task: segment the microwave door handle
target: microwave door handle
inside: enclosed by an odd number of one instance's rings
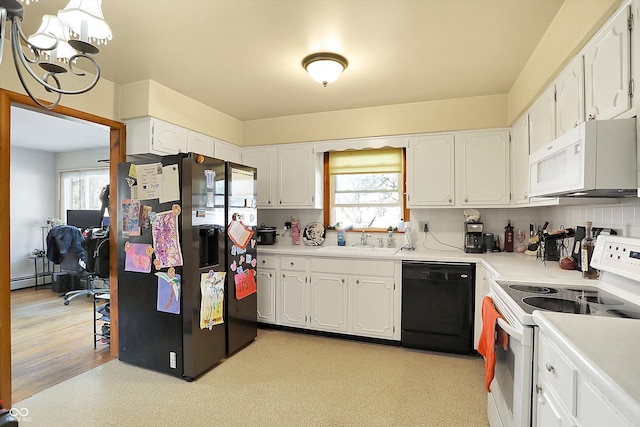
[[[523,340],[523,333],[514,328],[510,325],[503,319],[498,317],[497,321],[497,325],[506,332],[511,337],[515,339],[522,344]]]

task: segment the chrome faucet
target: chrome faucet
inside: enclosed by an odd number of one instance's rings
[[[372,236],[369,234],[365,233],[365,232],[363,229],[361,236],[361,246],[366,246],[367,244],[367,238]]]

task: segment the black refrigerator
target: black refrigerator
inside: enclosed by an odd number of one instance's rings
[[[253,341],[257,335],[256,254],[256,172],[254,168],[190,153],[170,156],[144,156],[118,165],[118,202],[120,210],[117,225],[119,235],[118,270],[119,359],[125,362],[191,380]]]

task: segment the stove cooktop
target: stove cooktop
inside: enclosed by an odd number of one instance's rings
[[[640,319],[640,307],[612,294],[595,287],[583,286],[539,285],[523,284],[504,282],[497,283],[519,307],[527,314],[532,314],[534,310],[541,310],[568,313],[612,317],[618,317]]]

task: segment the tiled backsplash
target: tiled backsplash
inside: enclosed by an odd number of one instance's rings
[[[592,221],[594,227],[613,228],[619,235],[640,238],[640,197],[631,199],[620,199],[620,203],[610,204],[591,204],[564,206],[542,207],[478,209],[485,227],[485,232],[500,234],[502,243],[505,227],[510,219],[516,235],[518,230],[523,230],[528,236],[529,224],[542,225],[545,221],[549,221],[549,230],[555,230],[562,226],[566,228],[586,225],[586,221]],[[411,211],[412,241],[414,246],[421,248],[426,247],[430,249],[451,249],[436,240],[455,247],[462,248],[464,232],[464,208],[436,208],[434,209],[415,209]],[[277,227],[279,243],[290,244],[291,240],[290,232],[281,237],[285,221],[290,221],[292,216],[296,217],[302,230],[309,222],[323,222],[323,210],[275,210],[259,210],[258,223]],[[425,221],[429,223],[429,228],[433,236],[428,236],[426,240],[419,224]],[[359,236],[354,233],[347,233],[347,245],[359,243]],[[396,248],[402,246],[405,242],[403,236],[395,235]],[[328,231],[327,244],[335,244],[335,234]],[[377,234],[369,240],[376,245],[377,237],[385,237],[386,233]]]

